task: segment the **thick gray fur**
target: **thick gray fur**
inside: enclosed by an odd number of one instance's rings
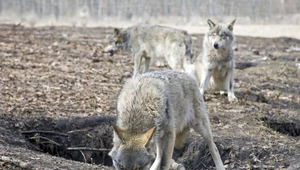
[[[114,128],[114,146],[109,155],[112,157],[114,165],[117,170],[130,170],[134,169],[151,170],[169,170],[170,167],[183,167],[181,166],[174,166],[174,161],[172,160],[173,148],[175,147],[179,148],[183,146],[185,137],[191,127],[204,138],[208,145],[217,170],[225,170],[217,148],[214,143],[209,119],[203,98],[200,93],[196,80],[184,72],[168,70],[169,71],[153,72],[149,72],[141,75],[139,74],[127,81],[122,89],[118,98],[117,108],[118,114],[117,122]]]

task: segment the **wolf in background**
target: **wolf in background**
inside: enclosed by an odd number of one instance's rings
[[[120,30],[115,28],[114,35],[109,38],[110,44],[105,48],[103,52],[109,52],[112,54],[120,48],[130,49],[134,58],[134,75],[141,72],[141,63],[145,62],[144,71],[145,72],[149,71],[150,59],[155,58],[158,60],[165,58],[169,66],[173,69],[179,70],[183,70],[185,65],[192,57],[191,49],[192,43],[191,39],[187,32],[182,30],[166,27],[155,25],[144,24],[140,24],[135,26]]]
[[[234,20],[228,24],[216,24],[209,19],[207,21],[210,28],[208,32],[204,36],[202,53],[196,58],[196,61],[189,67],[193,67],[194,71],[193,70],[192,75],[196,78],[200,85],[200,90],[201,94],[204,94],[208,87],[213,90],[220,91],[221,95],[226,90],[228,95],[228,100],[231,102],[238,101],[234,93],[234,73],[235,61],[233,51],[233,46],[235,39],[233,33]]]
[[[114,145],[109,154],[112,158],[114,167],[118,170],[169,170],[170,166],[174,167],[175,162],[172,157],[174,147],[179,148],[184,147],[184,140],[191,127],[204,138],[208,145],[217,170],[225,170],[217,148],[213,141],[212,133],[210,125],[210,121],[207,113],[202,95],[201,96],[196,80],[184,72],[168,70],[170,71],[150,72],[143,74],[139,74],[128,80],[123,87],[119,95],[117,105],[118,116],[116,124],[114,127],[114,138],[113,136]],[[184,168],[177,165],[177,170]]]

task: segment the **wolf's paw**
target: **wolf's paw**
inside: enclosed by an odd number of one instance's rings
[[[234,103],[238,102],[238,99],[234,96],[230,97],[228,97],[228,101],[231,103]]]
[[[176,164],[178,165],[174,165],[173,167],[173,164],[170,170],[186,170],[184,166],[180,164]]]
[[[180,164],[179,165],[177,168],[177,170],[186,170],[184,166]]]
[[[186,170],[184,166],[181,164],[176,163],[173,159],[171,162],[171,169],[169,170]]]
[[[165,66],[164,62],[159,60],[160,61],[158,61],[154,64],[158,67],[164,67]]]

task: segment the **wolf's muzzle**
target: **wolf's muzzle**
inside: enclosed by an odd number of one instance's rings
[[[220,48],[219,47],[218,43],[214,43],[214,48],[216,49]]]
[[[114,45],[110,45],[108,46],[101,52],[106,53],[110,53],[111,57],[117,50],[117,49]]]

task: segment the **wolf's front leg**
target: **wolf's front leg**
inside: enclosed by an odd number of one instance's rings
[[[160,168],[162,170],[169,170],[170,168],[173,152],[174,147],[175,143],[175,140],[176,136],[174,131],[170,132],[167,132],[163,138],[162,139],[164,142],[164,147],[162,160]]]
[[[156,144],[156,157],[154,162],[150,168],[149,170],[160,170],[161,160],[162,160],[163,148],[163,140],[160,138],[159,138]]]
[[[150,60],[151,58],[147,56],[143,57],[145,58],[145,62],[144,73],[147,72],[148,72],[150,64]]]
[[[234,81],[233,70],[234,72],[233,68],[228,72],[227,76],[228,74],[228,79],[227,77],[229,85],[228,86],[228,98],[229,102],[237,102],[238,100],[235,95],[234,92]]]

